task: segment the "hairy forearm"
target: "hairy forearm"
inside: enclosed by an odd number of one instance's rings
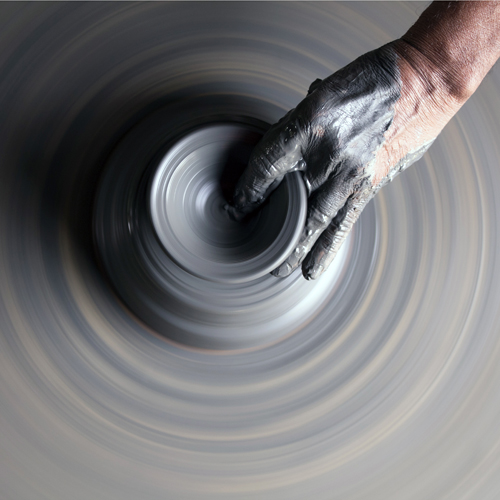
[[[393,123],[385,135],[386,141],[377,152],[375,166],[376,175],[374,179],[375,184],[385,177],[393,166],[433,140],[477,88],[500,55],[500,2],[433,2],[404,36],[392,44],[398,56],[399,79],[401,87],[399,99],[396,104]]]
[[[444,2],[434,2],[426,9],[418,20],[401,39],[426,57],[439,73],[447,92],[460,101],[465,101],[474,92],[500,55],[500,2],[492,1],[449,1]],[[412,58],[410,50],[406,56]]]
[[[239,181],[234,197],[235,211],[244,214],[262,202],[273,187],[289,172],[301,170],[309,193],[307,219],[298,244],[282,265],[272,273],[278,276],[287,276],[301,264],[304,276],[309,280],[318,277],[329,265],[365,206],[380,188],[421,157],[446,124],[475,90],[500,54],[500,4],[479,2],[435,2],[427,9],[412,28],[402,37],[360,57],[324,80],[314,82],[307,97],[270,129],[253,152],[247,169]]]

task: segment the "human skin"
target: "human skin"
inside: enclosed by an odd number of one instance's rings
[[[287,276],[301,265],[305,279],[315,279],[327,269],[366,204],[384,185],[422,156],[446,124],[473,93],[500,55],[500,2],[433,2],[423,13],[416,23],[401,38],[362,56],[323,81],[318,80],[312,84],[307,97],[270,129],[254,150],[247,168],[238,182],[230,212],[237,218],[257,208],[289,172],[301,170],[309,194],[307,220],[297,248],[273,274],[279,277]]]

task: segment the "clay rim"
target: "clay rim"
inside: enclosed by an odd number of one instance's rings
[[[204,125],[192,130],[176,141],[159,159],[153,173],[148,192],[150,220],[163,249],[176,264],[190,274],[209,281],[221,283],[242,283],[252,281],[266,275],[283,263],[297,245],[305,224],[307,208],[307,193],[301,174],[297,172],[288,174],[280,185],[270,197],[270,206],[280,196],[288,201],[281,227],[273,242],[263,251],[250,258],[235,262],[218,262],[192,253],[190,248],[184,244],[186,238],[182,231],[176,230],[171,223],[177,210],[167,210],[167,193],[175,192],[176,186],[172,186],[172,177],[178,174],[183,158],[205,145],[213,143],[215,137],[231,137],[231,140],[238,140],[238,134],[257,130],[250,125],[229,122]],[[272,206],[262,209],[262,217],[272,216]]]

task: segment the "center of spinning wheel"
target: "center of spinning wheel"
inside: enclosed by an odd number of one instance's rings
[[[237,222],[231,219],[224,208],[238,178],[247,164],[252,150],[262,133],[242,124],[211,124],[186,135],[170,148],[160,161],[154,175],[149,194],[151,219],[159,240],[172,260],[187,272],[209,281],[224,283],[241,283],[256,279],[270,272],[283,262],[297,244],[305,221],[306,211],[306,191],[299,173],[288,175],[261,209],[242,222]]]

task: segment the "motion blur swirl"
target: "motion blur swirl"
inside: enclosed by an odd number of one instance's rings
[[[200,292],[194,279],[183,291],[178,332],[195,331],[197,341],[168,337],[139,317],[126,302],[141,299],[137,288],[119,289],[95,252],[93,222],[97,194],[107,167],[126,136],[161,109],[182,109],[185,123],[195,122],[208,102],[213,114],[243,116],[271,124],[303,98],[311,81],[327,76],[361,54],[401,35],[426,6],[418,3],[128,3],[0,4],[0,435],[0,482],[2,499],[256,499],[482,499],[497,498],[500,491],[500,343],[499,334],[500,275],[498,218],[500,210],[494,188],[500,184],[498,69],[494,69],[421,161],[382,190],[366,209],[333,268],[316,283],[293,276],[284,281],[262,276],[249,295],[259,298],[241,308],[244,286],[237,297]]]

